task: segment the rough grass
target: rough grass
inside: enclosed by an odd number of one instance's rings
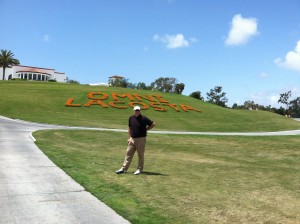
[[[39,131],[33,135],[38,139],[37,145],[58,165],[89,191],[133,223],[296,223],[300,223],[300,178],[300,153],[299,148],[300,136],[270,137],[191,136],[162,135],[150,134],[148,138],[146,153],[145,173],[139,176],[131,175],[135,170],[137,163],[136,156],[128,173],[124,175],[117,175],[113,172],[121,166],[126,148],[127,133],[121,133],[86,131]]]

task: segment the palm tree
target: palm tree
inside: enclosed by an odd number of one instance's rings
[[[19,60],[18,60],[14,58],[14,54],[10,51],[5,50],[1,50],[0,57],[0,67],[4,68],[3,69],[3,81],[5,78],[5,69],[7,68],[11,68],[11,66],[16,65],[20,65]]]

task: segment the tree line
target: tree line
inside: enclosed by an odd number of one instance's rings
[[[143,81],[136,84],[129,82],[128,79],[123,78],[121,79],[109,79],[109,86],[128,88],[134,89],[153,90],[159,91],[167,93],[182,94],[185,87],[185,83],[178,83],[177,79],[173,77],[160,77],[153,82],[149,85],[146,85]],[[245,101],[243,105],[238,105],[235,103],[232,107],[232,109],[240,109],[261,110],[273,112],[282,115],[290,117],[300,117],[300,97],[294,98],[296,99],[291,99],[291,91],[280,94],[280,99],[279,97],[278,103],[285,105],[285,109],[284,107],[277,108],[269,106],[265,107],[265,106],[256,104],[254,101]],[[226,104],[228,101],[226,94],[222,89],[222,86],[215,86],[214,88],[210,89],[210,91],[206,93],[206,101],[199,91],[192,92],[189,96],[199,100],[205,101],[219,106],[228,108]],[[10,67],[14,65],[18,65],[20,64],[19,60],[14,58],[14,54],[10,51],[5,50],[1,50],[0,57],[0,66],[3,70],[3,81],[5,77],[5,69]],[[80,83],[74,80],[70,80],[70,83],[74,83],[78,84]]]
[[[280,108],[273,107],[260,105],[250,100],[245,101],[241,106],[236,103],[230,109],[236,109],[259,110],[267,111],[290,117],[300,117],[300,96],[295,99],[291,99],[291,90],[286,93],[282,93],[279,98],[278,103],[284,104],[285,108],[281,106]],[[161,77],[152,82],[148,87],[145,83],[141,82],[135,84],[131,83],[126,79],[109,80],[109,85],[111,86],[127,88],[136,89],[151,90],[155,90],[168,93],[182,94],[184,89],[185,85],[184,83],[178,83],[176,78],[170,77]],[[226,96],[226,92],[222,91],[222,86],[215,86],[214,88],[210,89],[210,91],[206,93],[206,99],[201,95],[201,91],[192,92],[189,96],[194,98],[223,107],[230,108],[225,104],[228,102],[228,98]]]
[[[109,85],[115,87],[119,87],[135,89],[152,90],[160,91],[162,92],[171,93],[182,94],[183,90],[184,90],[185,84],[181,83],[178,83],[177,79],[172,77],[161,77],[152,82],[148,87],[144,82],[140,82],[136,84],[129,82],[128,79],[123,78],[117,79],[110,79],[109,81]]]

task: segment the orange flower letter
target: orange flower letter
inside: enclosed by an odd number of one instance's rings
[[[130,101],[134,101],[135,99],[131,96],[132,95],[128,93],[122,94],[114,93],[112,92],[111,94],[114,101],[118,101],[118,97],[125,98],[127,97]]]
[[[100,105],[104,108],[108,108],[108,107],[105,103],[100,100],[89,100],[84,106],[86,107],[90,107],[92,105]]]
[[[65,106],[74,107],[81,107],[81,104],[73,104],[74,98],[70,98],[66,101]]]
[[[88,98],[94,100],[104,100],[108,99],[108,94],[100,92],[91,92],[87,94]],[[102,97],[98,98],[94,98],[94,95],[102,95]]]
[[[150,106],[151,106],[155,109],[153,110],[159,111],[163,111],[161,112],[167,111],[167,108],[160,106],[162,105],[158,102],[150,102]]]
[[[180,107],[186,112],[189,110],[198,111],[196,112],[201,112],[201,110],[197,110],[197,109],[190,107],[192,106],[183,105],[185,104],[180,104]]]
[[[140,105],[142,110],[147,110],[149,108],[148,105],[142,102],[129,102],[129,106],[133,108],[135,105]]]
[[[120,101],[112,101],[114,102],[109,102],[109,105],[114,108],[122,109],[126,109],[128,107],[124,106],[118,106],[114,104],[124,104],[124,102]]]

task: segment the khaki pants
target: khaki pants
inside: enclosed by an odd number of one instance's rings
[[[141,137],[139,138],[131,138],[131,141],[128,142],[128,147],[126,153],[125,159],[123,165],[124,170],[126,170],[127,171],[130,165],[132,160],[136,150],[138,154],[138,165],[137,169],[138,169],[141,171],[143,171],[144,167],[144,155],[145,149],[146,137]]]

